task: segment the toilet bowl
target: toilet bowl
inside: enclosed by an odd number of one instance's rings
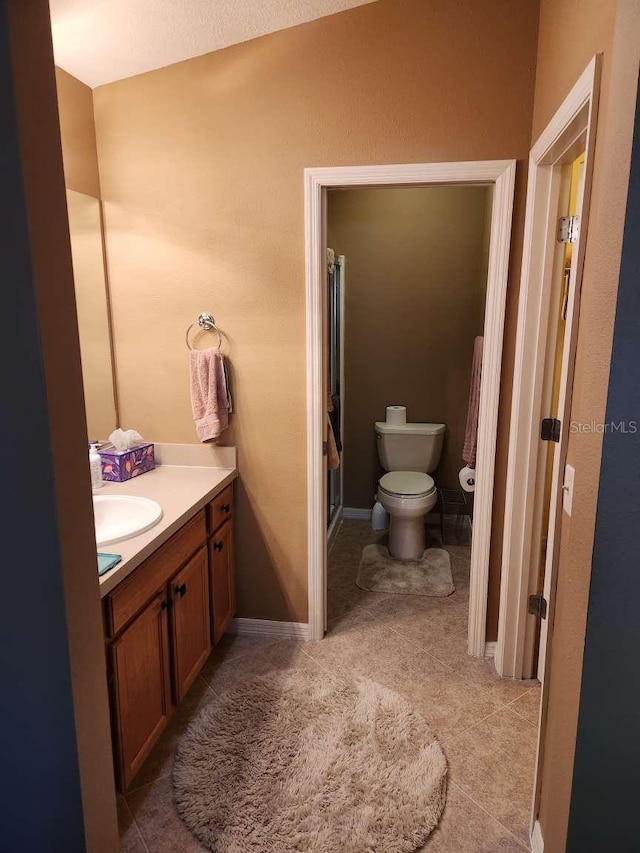
[[[396,559],[405,560],[419,559],[423,554],[425,547],[424,517],[437,503],[437,490],[433,479],[426,473],[415,471],[390,471],[381,477],[378,484],[377,498],[390,516],[389,540],[388,547],[390,555]]]
[[[446,427],[443,423],[409,422],[398,425],[375,421],[378,454],[382,468],[387,472],[380,479],[378,485],[378,500],[390,516],[389,541],[388,549],[391,557],[401,560],[420,559],[425,548],[424,517],[437,503],[437,489],[430,473],[435,471],[440,461]]]

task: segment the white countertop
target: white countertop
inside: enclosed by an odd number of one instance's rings
[[[181,527],[237,477],[237,468],[229,468],[163,465],[159,465],[154,470],[122,483],[107,483],[93,493],[97,495],[119,494],[150,498],[158,502],[162,507],[163,515],[160,521],[151,529],[127,540],[102,546],[98,550],[102,553],[110,553],[122,555],[122,562],[99,578],[101,599],[111,591]]]

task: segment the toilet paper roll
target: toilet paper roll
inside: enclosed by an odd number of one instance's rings
[[[376,502],[372,511],[371,522],[372,530],[377,531],[386,530],[389,526],[389,515],[380,502]]]
[[[397,426],[406,424],[406,406],[393,405],[386,408],[386,422],[391,425]]]
[[[466,466],[459,470],[459,482],[464,492],[474,492],[475,488],[476,470]]]

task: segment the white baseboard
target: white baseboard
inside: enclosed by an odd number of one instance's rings
[[[530,836],[532,853],[544,853],[544,843],[540,825],[538,821],[536,821]]]
[[[491,642],[485,642],[485,658],[489,658],[493,659],[495,655],[496,646],[496,642],[495,641]]]
[[[300,623],[244,618],[237,618],[232,620],[229,629],[229,633],[240,635],[259,635],[284,639],[307,639],[309,634],[308,623]]]
[[[372,511],[371,508],[363,508],[343,507],[343,518],[348,519],[363,519],[370,520]]]

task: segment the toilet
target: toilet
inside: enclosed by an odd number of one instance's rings
[[[378,482],[377,499],[390,515],[390,524],[388,549],[391,556],[402,561],[421,558],[425,548],[424,517],[437,503],[437,490],[433,479],[429,474],[435,470],[440,460],[446,426],[442,424],[420,423],[390,424],[386,422],[375,422],[378,454],[382,466],[386,472]]]

